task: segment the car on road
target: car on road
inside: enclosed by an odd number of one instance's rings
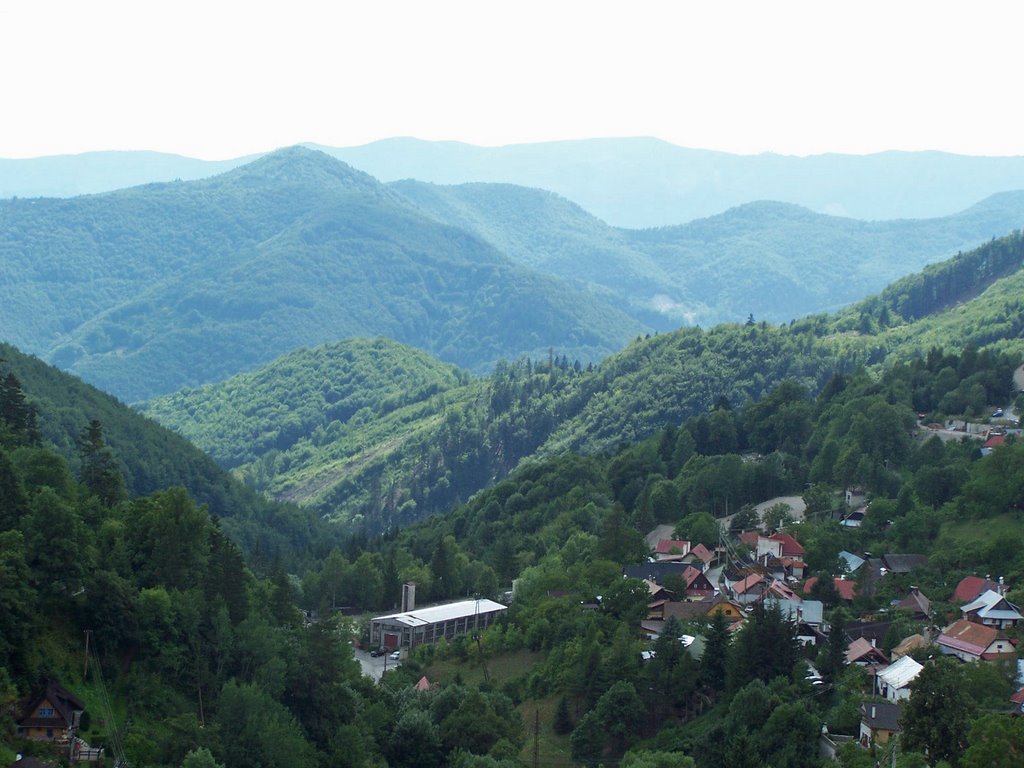
[[[396,650],[389,654],[388,658],[391,660],[396,661],[400,660],[401,656],[400,650]]]

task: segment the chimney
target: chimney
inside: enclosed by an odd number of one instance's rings
[[[876,719],[876,705],[872,704],[871,709],[871,715],[870,715],[872,720]]]
[[[403,584],[402,592],[401,612],[405,613],[415,609],[415,583],[411,582]]]

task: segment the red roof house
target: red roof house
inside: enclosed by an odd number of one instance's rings
[[[787,558],[791,558],[802,559],[806,551],[799,542],[789,534],[784,532],[775,532],[767,538],[782,543],[782,557]]]
[[[686,555],[690,550],[690,542],[683,540],[660,539],[657,544],[655,550],[656,554],[661,555]]]
[[[1016,650],[1005,633],[994,627],[985,626],[964,619],[960,619],[944,629],[937,642],[942,653],[955,656],[964,661],[996,660],[1016,658]]]
[[[959,582],[951,598],[951,602],[962,602],[967,603],[972,601],[985,592],[989,590],[999,590],[999,585],[990,579],[972,575],[966,577]]]
[[[856,595],[856,583],[857,582],[839,577],[834,577],[833,582],[841,599],[852,602]],[[804,594],[810,594],[814,586],[818,580],[817,576],[809,578],[805,581],[802,590]]]

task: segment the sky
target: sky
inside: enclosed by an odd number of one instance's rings
[[[0,157],[16,158],[112,149],[149,149],[209,159],[230,158],[302,142],[348,147],[395,136],[458,141],[487,146],[611,136],[653,136],[678,145],[748,154],[770,151],[797,155],[933,149],[975,155],[1024,155],[1021,38],[1024,27],[1024,3],[986,1],[734,2],[560,0],[364,2],[165,0],[4,0],[0,8]]]

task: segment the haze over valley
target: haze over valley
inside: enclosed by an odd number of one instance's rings
[[[1008,3],[690,4],[404,2],[251,4],[40,1],[0,4],[0,63],[6,75],[0,149],[0,767],[233,768],[595,768],[1019,768],[1024,762],[1024,139],[1016,83],[1024,7]]]

